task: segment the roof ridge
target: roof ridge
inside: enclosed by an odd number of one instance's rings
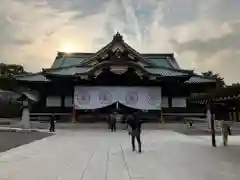
[[[110,41],[109,43],[99,50],[91,55],[90,57],[86,58],[86,60],[83,60],[82,64],[83,64],[89,61],[93,58],[100,54],[100,53],[104,52],[104,50],[108,49],[106,48],[112,45],[113,41],[114,40]]]
[[[137,51],[133,48],[127,43],[123,41],[123,46],[125,46],[125,48],[130,50],[130,52],[131,50],[133,54],[134,53],[140,58],[150,64],[155,64],[153,63],[146,58],[144,57],[143,56],[140,52]]]
[[[78,55],[91,55],[95,53],[93,52],[89,53],[85,52],[72,52],[68,53],[70,52],[65,52],[59,51],[58,53],[57,51],[57,56],[65,56]]]
[[[121,45],[125,48],[131,50],[129,51],[135,54],[141,59],[145,61],[150,64],[152,64],[152,62],[147,59],[146,59],[137,51],[124,41],[122,37],[118,31],[113,37],[112,41],[111,41],[105,46],[95,53],[90,57],[83,61],[82,63],[86,63],[86,62],[90,61],[96,57],[100,54],[104,52],[110,47],[114,45],[116,43],[121,43]]]
[[[70,56],[71,58],[71,55],[92,55],[96,53],[97,52],[71,52],[71,53],[59,51],[58,53],[57,51],[57,57],[58,55],[61,56]],[[140,52],[138,53],[144,56],[149,56],[147,55],[152,56],[168,56],[174,57],[173,55],[175,54],[173,53],[150,53],[152,52],[146,53],[140,53]],[[128,44],[125,42],[124,42],[124,43]],[[128,46],[130,46],[129,44]]]
[[[175,57],[173,55],[175,54],[173,53],[141,53],[141,55],[146,56],[160,56],[158,55],[163,56],[168,56]]]

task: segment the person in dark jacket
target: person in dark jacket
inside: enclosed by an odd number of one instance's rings
[[[227,128],[228,129],[228,133],[231,137],[232,134],[231,129],[229,124]]]
[[[116,132],[116,113],[112,114],[110,116],[110,122],[111,132]]]
[[[127,130],[128,129],[127,116],[128,115],[123,115],[122,117],[122,121],[121,121],[123,125],[123,130]]]
[[[221,122],[222,135],[223,141],[223,145],[226,146],[227,146],[228,142],[228,136],[231,135],[232,135],[230,125],[226,122],[223,120]]]
[[[50,126],[49,131],[51,132],[55,132],[55,116],[53,113],[50,120]]]
[[[141,133],[141,129],[142,123],[140,119],[139,118],[137,113],[132,114],[134,115],[129,115],[128,118],[127,122],[131,129],[130,136],[131,134],[131,138],[132,150],[135,151],[135,139],[137,140],[138,146],[138,151],[140,154],[142,150],[141,147],[141,136],[140,138]]]

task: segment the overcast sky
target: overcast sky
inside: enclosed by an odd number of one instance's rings
[[[221,74],[225,79],[227,83],[240,81],[240,0],[1,0],[0,7],[0,49],[1,61],[5,63],[11,63],[22,64],[27,70],[35,72],[50,67],[56,55],[56,51],[72,47],[75,51],[86,52],[94,52],[102,47],[111,40],[113,35],[118,31],[124,36],[125,41],[139,52],[158,53],[170,53],[174,52],[181,67],[185,69],[194,69],[198,72],[212,70]]]

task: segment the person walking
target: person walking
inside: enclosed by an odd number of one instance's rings
[[[49,131],[51,132],[55,132],[55,116],[53,113],[50,120],[50,126]]]
[[[137,140],[138,146],[138,152],[140,153],[142,152],[141,141],[141,136],[140,138],[141,132],[141,127],[142,123],[140,119],[139,118],[137,113],[134,113],[134,115],[129,115],[127,122],[131,129],[131,131],[129,132],[131,136],[132,151],[135,151],[135,139]]]

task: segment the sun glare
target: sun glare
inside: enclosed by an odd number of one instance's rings
[[[75,50],[73,46],[69,44],[65,44],[67,45],[63,45],[60,49],[60,51],[62,51],[68,53],[74,52]]]

